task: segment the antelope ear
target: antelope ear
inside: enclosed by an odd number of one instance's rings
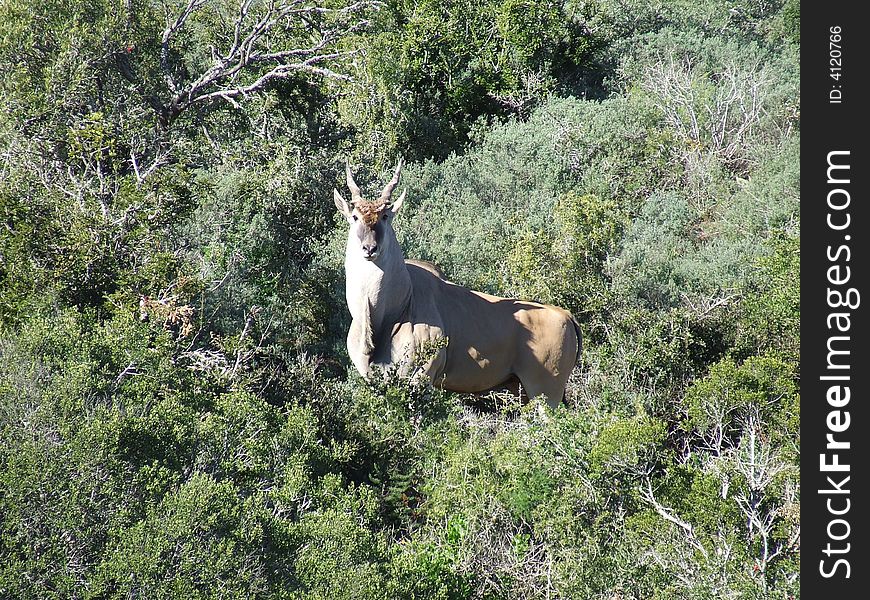
[[[406,197],[407,189],[405,189],[402,193],[397,200],[390,204],[390,208],[393,214],[398,213]]]
[[[348,203],[344,199],[340,194],[337,189],[334,189],[334,201],[337,208],[344,216],[350,222],[352,218],[352,209]]]

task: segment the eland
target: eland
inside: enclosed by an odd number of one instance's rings
[[[393,228],[393,221],[405,200],[407,189],[394,201],[391,196],[399,182],[402,160],[376,201],[365,201],[347,163],[346,181],[352,196],[349,203],[334,189],[334,203],[349,224],[345,259],[347,304],[353,319],[346,341],[350,358],[361,375],[368,379],[376,366],[385,368],[394,367],[404,376],[412,375],[412,369],[419,369],[433,385],[452,391],[479,394],[505,389],[517,390],[519,384],[530,399],[543,395],[551,408],[556,408],[563,399],[568,379],[581,353],[581,336],[578,324],[567,310],[541,303],[499,297],[472,290],[450,282],[436,266],[424,261],[406,260]]]

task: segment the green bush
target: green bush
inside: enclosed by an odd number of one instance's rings
[[[756,417],[771,425],[778,436],[788,436],[796,432],[790,430],[794,423],[793,419],[797,401],[794,373],[790,364],[772,356],[763,355],[749,358],[739,366],[731,359],[724,359],[713,366],[707,376],[694,382],[687,391],[684,399],[687,417],[684,427],[704,437],[715,436],[718,444],[729,443],[745,427],[745,418]]]
[[[599,317],[610,303],[610,291],[604,271],[607,258],[614,250],[627,220],[614,202],[602,201],[592,195],[579,196],[570,192],[560,198],[553,208],[553,222],[550,230],[529,231],[520,238],[508,257],[507,270],[506,293],[512,296],[530,298],[564,307],[582,322],[589,320],[592,315]]]
[[[590,454],[590,465],[594,473],[599,473],[603,476],[621,475],[638,476],[655,469],[655,458],[658,453],[657,446],[663,443],[666,432],[665,424],[644,415],[635,418],[619,420],[609,424],[599,433],[596,443]]]
[[[477,120],[526,114],[556,88],[559,80],[570,78],[590,61],[591,55],[602,44],[571,6],[560,3],[539,4],[517,0],[477,2],[455,0],[448,2],[393,2],[380,16],[375,30],[360,41],[368,50],[358,69],[358,81],[351,95],[341,99],[341,115],[371,139],[364,149],[380,162],[398,147],[411,159],[442,158],[464,146]]]
[[[781,236],[773,239],[773,253],[756,260],[757,267],[747,288],[746,296],[739,309],[740,319],[736,334],[735,347],[755,352],[776,351],[789,361],[798,362],[800,343],[800,265],[799,242],[797,237]]]

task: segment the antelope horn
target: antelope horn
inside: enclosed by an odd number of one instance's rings
[[[385,204],[389,204],[393,191],[398,184],[403,163],[403,160],[400,158],[396,169],[392,179],[387,183],[382,192],[380,197],[380,201]]]
[[[355,182],[351,171],[349,159],[346,162],[346,171],[347,185],[351,192],[351,204],[355,204],[362,200],[361,192],[359,187]]]

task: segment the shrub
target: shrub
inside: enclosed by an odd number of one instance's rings
[[[373,154],[379,164],[398,147],[411,159],[444,158],[452,151],[462,150],[477,119],[526,114],[556,88],[557,80],[568,78],[583,65],[601,41],[584,26],[583,18],[561,3],[538,4],[519,1],[472,3],[464,0],[447,2],[396,2],[379,16],[380,28],[360,41],[368,50],[360,65],[354,94],[341,99],[341,115],[369,138],[362,151]]]
[[[773,239],[773,253],[759,258],[745,297],[738,310],[739,318],[734,346],[744,352],[757,352],[774,351],[779,353],[787,360],[796,362],[799,355],[800,309],[800,258],[797,237],[781,236]]]
[[[749,150],[760,141],[778,140],[791,129],[794,119],[794,98],[798,83],[797,61],[793,52],[772,53],[768,48],[734,37],[706,35],[700,32],[665,30],[633,39],[630,52],[626,53],[622,67],[627,85],[638,85],[652,105],[658,110],[675,138],[684,161],[695,152],[712,154],[739,174],[746,171]]]
[[[792,419],[796,405],[796,390],[793,368],[787,363],[768,354],[749,358],[739,366],[732,360],[727,358],[714,365],[707,376],[693,383],[687,391],[684,399],[687,418],[684,426],[715,446],[714,450],[721,452],[723,444],[736,444],[738,435],[745,427],[747,418],[757,418],[777,431],[775,441],[780,443],[779,435],[789,437]]]

